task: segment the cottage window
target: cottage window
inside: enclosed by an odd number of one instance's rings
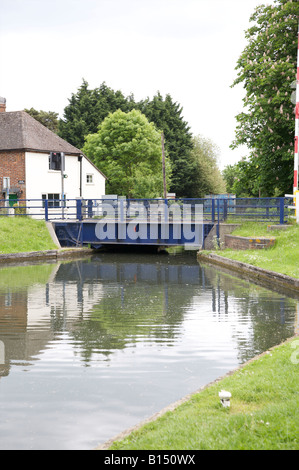
[[[88,184],[92,184],[93,182],[93,174],[87,174],[86,177],[86,183]]]
[[[45,206],[45,200],[48,200],[48,208],[55,208],[60,207],[60,194],[54,193],[51,193],[47,194],[42,194],[43,206],[44,208]]]
[[[49,158],[49,170],[58,171],[64,170],[64,154],[63,154],[59,152],[51,152]]]

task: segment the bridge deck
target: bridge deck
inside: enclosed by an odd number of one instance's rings
[[[207,221],[201,223],[195,222],[177,221],[173,221],[165,223],[160,221],[150,222],[144,219],[136,221],[132,219],[121,222],[116,222],[113,220],[87,219],[82,221],[66,220],[57,220],[53,223],[58,240],[62,246],[77,246],[90,245],[94,247],[99,247],[103,245],[110,245],[114,244],[123,245],[174,246],[182,245],[192,247],[195,249],[203,247],[205,239],[215,224]]]

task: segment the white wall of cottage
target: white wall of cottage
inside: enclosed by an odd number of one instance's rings
[[[59,194],[61,198],[62,189],[61,172],[57,171],[49,170],[49,155],[45,153],[26,152],[25,157],[26,193],[27,199],[42,199],[42,194]],[[105,178],[83,155],[82,162],[82,197],[85,199],[100,199],[105,193]],[[80,163],[77,156],[65,155],[65,173],[68,177],[64,179],[64,192],[66,199],[75,199],[80,197]],[[88,179],[93,181],[88,183],[87,175],[93,175]]]

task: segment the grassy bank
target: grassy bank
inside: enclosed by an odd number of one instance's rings
[[[57,248],[53,242],[44,221],[32,219],[28,217],[2,217],[0,220],[0,254],[18,253],[25,252],[51,250]]]
[[[292,225],[286,230],[281,230],[267,231],[267,224],[256,223],[246,223],[232,233],[234,235],[249,237],[263,237],[261,236],[275,237],[276,243],[274,247],[266,250],[253,250],[237,251],[229,249],[221,250],[217,254],[228,258],[246,263],[293,277],[299,278],[299,225]]]
[[[195,394],[187,401],[174,410],[165,414],[157,420],[147,424],[124,439],[113,444],[109,449],[116,450],[163,450],[288,450],[299,450],[299,409],[298,405],[299,395],[299,337],[277,347],[216,383]],[[232,395],[230,408],[224,408],[220,403],[218,394],[221,389],[230,391]]]
[[[167,412],[159,418],[143,426],[123,439],[115,442],[111,445],[110,450],[299,450],[299,444],[299,337],[273,349],[260,357],[250,362],[232,374],[200,391],[174,410]],[[266,250],[233,251],[228,249],[219,251],[219,255],[254,265],[269,270],[299,278],[299,226],[291,226],[286,230],[267,231],[267,224],[246,223],[235,231],[235,235],[250,237],[274,236],[277,242],[273,248]],[[223,389],[232,392],[231,408],[222,408],[218,394]]]

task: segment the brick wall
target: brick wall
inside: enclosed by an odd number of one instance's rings
[[[271,247],[275,245],[275,238],[271,237],[268,238],[264,237],[244,237],[229,235],[225,235],[225,247],[237,250],[263,249]]]
[[[226,234],[230,234],[230,233],[241,225],[237,224],[232,224],[220,223],[219,226],[219,232],[220,244],[226,243],[225,242],[225,238]],[[214,226],[209,234],[205,240],[204,247],[207,250],[212,250],[216,249],[217,239],[217,228],[215,224]]]
[[[26,182],[25,177],[25,151],[11,151],[1,151],[0,154],[0,199],[3,199],[2,187],[3,185],[3,177],[10,177],[10,183],[11,187],[17,187],[23,191],[18,198],[22,199],[26,199],[26,184],[20,184],[19,181],[23,181]]]

